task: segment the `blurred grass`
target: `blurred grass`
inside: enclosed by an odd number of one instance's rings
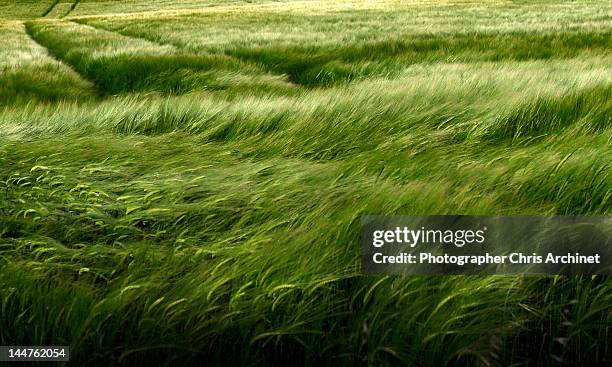
[[[55,0],[0,0],[0,20],[31,19],[39,17],[52,6]]]

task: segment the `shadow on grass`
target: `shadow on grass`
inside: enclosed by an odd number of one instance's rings
[[[338,83],[369,76],[381,76],[399,71],[407,65],[425,62],[467,62],[512,60],[517,61],[568,58],[575,57],[586,51],[605,52],[612,46],[612,34],[608,32],[588,32],[572,31],[568,32],[546,34],[528,33],[477,34],[418,35],[399,39],[371,42],[362,42],[345,46],[316,46],[312,45],[300,46],[260,48],[239,48],[227,51],[228,55],[261,65],[269,71],[287,74],[292,82],[308,86],[331,86]]]

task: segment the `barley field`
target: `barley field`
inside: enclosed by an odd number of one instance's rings
[[[297,1],[150,0],[0,1],[0,311],[0,345],[70,345],[71,365],[224,366],[236,365],[517,366],[612,364],[612,280],[601,276],[361,276],[359,230],[361,215],[477,214],[482,215],[544,214],[612,215],[612,0],[461,0]]]

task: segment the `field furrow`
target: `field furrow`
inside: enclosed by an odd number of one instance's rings
[[[91,85],[71,69],[65,65],[52,58],[45,49],[29,38],[22,22],[0,22],[0,37],[5,45],[0,51],[0,105],[18,104],[35,101],[50,102],[56,102],[62,100],[86,99],[91,95],[92,89]]]
[[[199,55],[183,52],[170,45],[163,45],[140,39],[134,38],[76,23],[60,21],[38,21],[27,23],[28,31],[36,41],[47,47],[56,55],[95,83],[102,95],[132,92],[156,91],[166,93],[182,93],[192,90],[200,90],[223,91],[238,88],[250,87],[269,92],[291,90],[292,86],[280,77],[268,74],[253,67],[248,67],[231,57],[222,55]]]
[[[70,2],[58,2],[49,12],[44,15],[44,17],[54,19],[62,18],[69,15],[73,9],[75,5],[74,1]]]

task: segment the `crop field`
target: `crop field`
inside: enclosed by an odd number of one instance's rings
[[[210,0],[48,1],[0,1],[0,345],[70,345],[72,365],[206,365],[406,365],[413,366],[472,365],[476,366],[612,364],[612,280],[602,276],[363,276],[360,271],[359,231],[361,215],[475,214],[480,215],[544,214],[612,215],[612,0],[538,0],[222,1]]]

